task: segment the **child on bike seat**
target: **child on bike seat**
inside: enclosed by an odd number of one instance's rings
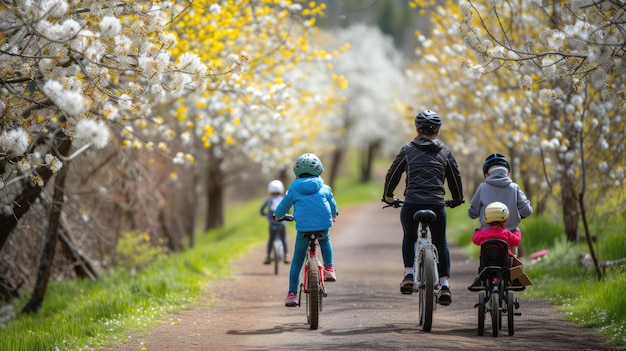
[[[273,245],[273,239],[272,232],[277,231],[283,244],[284,252],[284,263],[289,263],[288,255],[288,247],[286,231],[286,222],[276,220],[273,215],[277,206],[283,198],[284,186],[280,180],[273,180],[268,183],[268,190],[269,196],[263,203],[260,209],[260,214],[267,218],[269,225],[269,236],[267,246],[266,256],[264,264],[270,264],[271,262],[270,256]]]
[[[288,293],[284,303],[288,307],[296,307],[298,302],[297,291],[300,274],[308,247],[308,240],[302,236],[303,232],[321,231],[325,233],[318,241],[324,263],[324,281],[336,281],[336,276],[333,264],[333,253],[329,234],[329,230],[338,214],[337,206],[331,188],[325,184],[320,176],[324,169],[321,161],[315,154],[306,153],[297,158],[293,168],[296,178],[290,185],[284,197],[277,207],[274,213],[275,218],[283,218],[293,206],[294,210],[293,214],[297,232],[290,270]]]
[[[485,179],[483,183],[479,184],[472,198],[468,211],[468,216],[473,219],[480,218],[480,229],[485,229],[490,226],[484,221],[484,206],[493,202],[500,202],[506,205],[509,210],[509,218],[506,227],[510,231],[515,233],[521,237],[521,232],[519,226],[521,219],[528,217],[532,214],[533,209],[525,194],[518,185],[510,177],[511,166],[507,159],[501,154],[496,153],[488,155],[483,164],[482,169]],[[511,248],[517,257],[517,246]]]
[[[509,256],[514,256],[511,248],[519,245],[521,238],[519,232],[510,232],[506,227],[509,216],[509,210],[507,206],[500,202],[492,202],[485,207],[484,216],[484,222],[490,226],[485,229],[479,229],[474,232],[472,239],[473,243],[479,246],[483,244],[486,240],[493,239],[498,239],[506,241],[509,247]]]
[[[512,285],[515,286],[530,285],[530,280],[523,273],[521,265],[521,261],[517,260],[511,248],[518,246],[521,240],[521,236],[519,231],[511,231],[507,229],[507,223],[510,216],[509,209],[504,203],[498,202],[493,202],[485,206],[483,220],[489,227],[485,229],[477,229],[474,233],[472,239],[473,243],[480,246],[486,241],[492,239],[499,239],[505,241],[509,247],[510,267],[518,266],[520,276],[523,275],[524,277],[523,281],[528,283],[524,284],[519,280],[515,279]],[[478,276],[471,285],[474,286],[480,283]]]

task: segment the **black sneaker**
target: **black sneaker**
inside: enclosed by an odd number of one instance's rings
[[[446,306],[451,304],[451,294],[450,290],[448,286],[442,286],[441,289],[439,296],[439,304]]]
[[[400,285],[400,290],[402,294],[411,294],[413,293],[414,283],[414,278],[413,274],[406,274],[404,278]]]

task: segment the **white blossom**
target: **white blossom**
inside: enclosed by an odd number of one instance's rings
[[[557,99],[558,97],[557,93],[554,90],[550,89],[541,89],[539,93],[539,97],[540,101],[546,102]]]
[[[101,37],[105,38],[114,37],[121,32],[122,28],[120,20],[116,17],[108,16],[104,16],[100,22]]]
[[[89,119],[84,119],[77,123],[76,128],[75,137],[79,142],[86,143],[91,142],[97,150],[105,147],[108,143],[110,134],[109,130],[104,123]]]
[[[77,116],[85,112],[89,108],[89,104],[84,95],[78,91],[71,91],[65,90],[62,84],[54,80],[50,80],[45,83],[43,89],[45,93],[49,96],[56,106],[71,116]]]
[[[46,154],[45,159],[45,161],[48,166],[52,171],[54,173],[58,172],[61,168],[62,168],[63,164],[57,157],[51,154]]]
[[[18,170],[23,173],[27,173],[30,172],[31,168],[31,164],[29,160],[25,157],[19,160],[17,164]]]
[[[221,7],[217,4],[212,4],[209,8],[209,12],[214,15],[216,15],[220,14],[221,10]]]
[[[524,75],[519,81],[519,85],[522,90],[525,91],[529,91],[531,90],[531,86],[533,82],[531,77],[527,75]]]
[[[10,152],[15,155],[21,155],[25,153],[28,147],[29,143],[29,139],[28,135],[24,129],[20,128],[7,131],[3,131],[0,137],[0,152]]]

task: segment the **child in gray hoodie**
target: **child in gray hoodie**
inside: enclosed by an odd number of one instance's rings
[[[485,229],[490,226],[484,221],[484,208],[489,204],[493,202],[500,202],[505,204],[509,210],[509,217],[506,228],[512,232],[516,232],[521,236],[519,224],[522,219],[532,215],[533,209],[525,194],[518,185],[510,177],[510,165],[507,159],[501,154],[494,153],[488,156],[483,165],[483,173],[485,177],[485,181],[478,186],[472,198],[468,211],[469,217],[473,219],[479,218],[481,224],[480,229]],[[517,246],[512,250],[517,254]]]

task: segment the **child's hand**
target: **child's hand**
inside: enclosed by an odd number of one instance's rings
[[[335,222],[335,220],[337,216],[338,215],[332,215],[332,221]]]

